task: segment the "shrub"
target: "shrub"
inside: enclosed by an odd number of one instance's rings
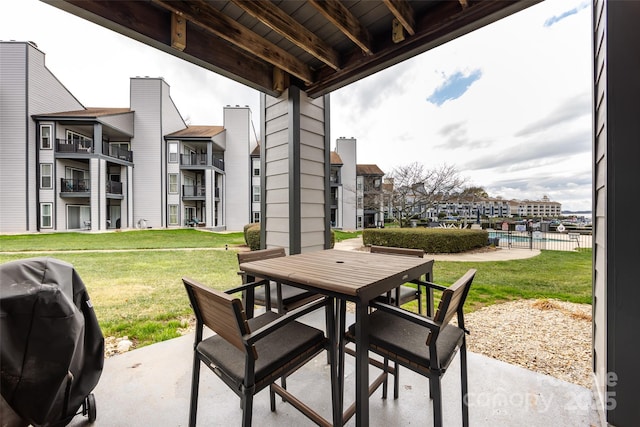
[[[251,250],[259,250],[261,246],[260,241],[260,223],[253,223],[249,227],[245,227],[245,240],[247,244]]]
[[[244,226],[244,235],[246,243],[252,251],[261,249],[260,232],[260,223],[252,223]],[[335,245],[335,234],[334,230],[331,230],[331,242],[330,246],[332,249]]]
[[[485,230],[465,229],[443,228],[404,228],[402,229],[367,229],[363,231],[363,241],[364,245],[373,245],[408,248],[415,249],[422,249],[428,253],[457,253],[480,247],[487,246],[488,234]]]

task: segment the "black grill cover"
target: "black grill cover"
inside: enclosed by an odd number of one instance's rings
[[[104,339],[84,284],[71,264],[52,258],[42,257],[14,261],[0,265],[0,364],[1,376],[0,389],[2,396],[18,415],[33,425],[43,426],[64,425],[69,423],[97,383],[102,371],[104,359]]]

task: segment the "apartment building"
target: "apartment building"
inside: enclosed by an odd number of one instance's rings
[[[31,42],[0,42],[0,233],[82,230],[98,231],[123,228],[167,228],[196,226],[219,230],[239,230],[252,219],[250,184],[250,143],[251,113],[248,107],[225,107],[223,126],[187,126],[171,98],[169,85],[162,78],[136,77],[130,79],[130,106],[125,108],[87,108],[45,67],[45,54]]]

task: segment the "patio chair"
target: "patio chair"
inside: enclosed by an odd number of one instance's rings
[[[413,282],[417,287],[402,285],[397,288],[378,297],[377,300],[397,306],[401,306],[414,300],[418,300],[418,313],[422,315],[422,293],[421,286],[425,286],[427,282],[418,280]],[[370,248],[370,253],[376,253],[400,256],[409,256],[423,258],[425,250],[372,245]],[[399,394],[399,367],[396,361],[394,364],[394,399],[397,399]],[[383,386],[383,397],[386,398],[387,394],[387,380],[385,379]],[[384,364],[388,363],[385,359]]]
[[[322,297],[322,295],[289,285],[272,282],[267,286],[262,286],[255,289],[253,303],[258,305],[265,306],[267,310],[271,310],[272,304],[277,307],[278,313],[282,314]],[[238,252],[237,256],[239,265],[245,262],[249,262],[286,256],[284,248],[274,248],[245,252]],[[238,274],[242,275],[243,283],[261,280],[261,278],[252,278],[240,270]],[[243,302],[248,309],[248,317],[252,317],[253,311],[248,305],[246,291],[243,295]]]
[[[284,375],[290,375],[332,344],[322,331],[294,320],[321,307],[332,310],[333,304],[330,298],[319,300],[284,315],[268,311],[252,319],[247,319],[241,300],[230,295],[263,282],[254,282],[223,292],[209,288],[185,276],[183,282],[196,317],[196,324],[189,423],[191,427],[196,426],[200,370],[200,362],[204,363],[240,397],[243,414],[242,426],[251,426],[253,396],[269,385],[271,410],[275,412],[275,393],[311,419],[321,419],[319,415],[282,387],[278,386],[273,382]],[[335,365],[332,360],[331,378],[332,402],[335,401]],[[204,325],[215,332],[211,337],[203,339]]]
[[[414,300],[418,300],[418,313],[422,315],[422,294],[421,285],[425,282],[415,281],[416,287],[406,285],[402,285],[393,291],[379,297],[378,299],[393,305],[400,306]],[[393,247],[379,246],[373,245],[369,248],[371,253],[376,253],[403,256],[409,256],[423,258],[424,256],[424,250],[418,249],[412,249]]]
[[[396,362],[429,379],[430,393],[433,400],[434,426],[442,426],[442,410],[441,379],[459,349],[460,355],[463,426],[469,426],[467,398],[468,393],[467,376],[466,344],[463,307],[476,271],[471,269],[449,287],[431,284],[435,288],[442,291],[441,299],[436,313],[432,319],[415,314],[398,307],[377,301],[371,304],[376,310],[369,316],[369,350],[389,360]],[[345,337],[350,341],[355,342],[355,324],[349,327]],[[396,373],[385,363],[383,375]],[[457,325],[449,324],[454,315],[457,315]]]

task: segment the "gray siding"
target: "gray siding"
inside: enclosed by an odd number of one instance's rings
[[[325,141],[324,98],[320,97],[313,100],[307,97],[306,93],[301,92],[300,101],[300,205],[301,251],[305,252],[324,249],[325,228],[329,222],[325,215],[325,156],[326,152]]]
[[[606,38],[604,12],[604,0],[594,2],[594,75],[594,147],[593,151],[594,161],[594,195],[593,200],[595,208],[593,212],[594,235],[593,254],[593,336],[594,387],[601,398],[600,407],[603,412],[606,392],[606,375],[607,371],[606,348],[607,337],[606,318],[606,260],[605,241],[606,219],[605,215],[606,183],[606,104],[605,100],[606,86],[605,51],[604,47]]]
[[[265,200],[263,214],[263,237],[266,247],[285,247],[291,253],[303,252],[324,249],[328,221],[326,215],[328,143],[325,119],[324,98],[310,99],[303,93],[294,88],[286,92],[279,98],[263,97],[265,120],[264,126],[263,167]]]
[[[261,156],[263,160],[263,172],[265,180],[264,188],[266,209],[263,213],[262,225],[265,235],[266,247],[289,247],[289,210],[288,203],[289,199],[288,176],[288,136],[287,132],[288,116],[287,101],[289,92],[285,92],[280,98],[266,97],[264,116],[265,118],[264,147],[265,155]]]
[[[594,201],[595,205],[594,294],[594,366],[601,405],[606,412],[607,424],[622,426],[638,425],[640,418],[637,387],[640,382],[638,359],[640,355],[638,303],[640,296],[636,263],[640,254],[638,247],[638,231],[629,215],[635,211],[637,184],[640,180],[638,161],[640,157],[638,106],[640,95],[640,56],[630,51],[629,40],[640,40],[640,2],[630,1],[598,1],[594,3],[594,147]]]

